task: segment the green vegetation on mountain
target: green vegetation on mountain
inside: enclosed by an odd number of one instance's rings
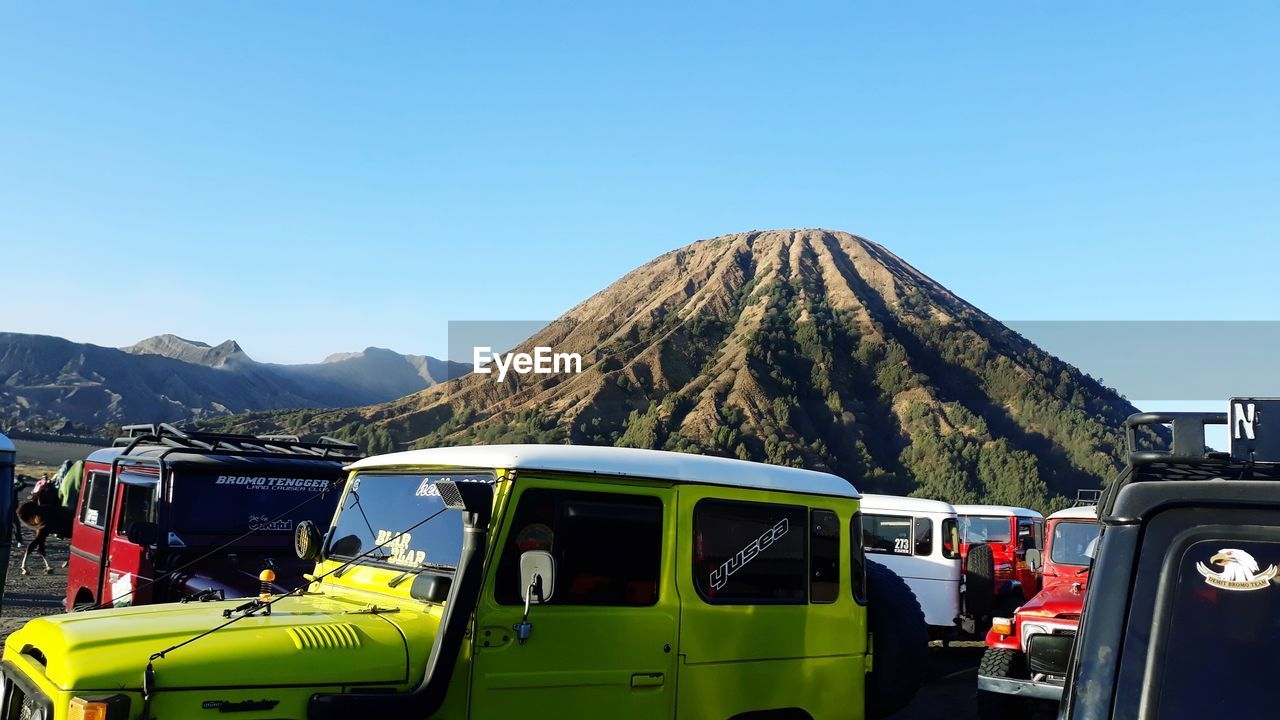
[[[326,432],[365,443],[372,450],[473,443],[584,443],[705,453],[833,471],[863,489],[968,502],[1006,503],[1051,510],[1081,487],[1098,487],[1118,466],[1122,443],[1118,427],[1134,406],[1089,376],[1046,353],[873,242],[846,233],[804,230],[744,233],[702,241],[655,259],[573,309],[517,349],[543,346],[583,355],[581,375],[510,377],[501,385],[485,374],[468,376],[392,402],[355,410],[258,414],[215,420],[219,428],[254,431]]]

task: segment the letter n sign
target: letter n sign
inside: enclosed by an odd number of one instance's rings
[[[1280,462],[1280,398],[1232,398],[1229,402],[1228,418],[1231,449],[1231,454],[1234,459],[1264,462]]]

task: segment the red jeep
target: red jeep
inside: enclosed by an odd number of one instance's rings
[[[346,478],[343,466],[359,458],[358,447],[327,438],[305,443],[294,437],[233,435],[180,430],[168,425],[126,427],[131,436],[118,439],[115,446],[96,451],[87,458],[72,533],[66,602],[68,612],[105,606],[252,596],[260,592],[259,572],[270,567],[277,575],[272,592],[284,592],[302,583],[302,574],[313,570],[313,563],[298,560],[292,547],[295,524],[308,519],[326,527],[333,515]]]
[[[1039,574],[1026,563],[1027,550],[1038,550],[1043,544],[1043,516],[1038,512],[1024,508],[990,505],[955,505],[959,523],[961,554],[968,584],[990,580],[990,593],[997,598],[994,610],[1006,612],[1034,596],[1039,591]],[[990,548],[974,552],[970,551],[981,547]],[[967,588],[971,593],[978,588]]]
[[[1043,589],[1015,612],[1012,618],[995,618],[985,640],[987,648],[980,664],[978,682],[978,707],[981,720],[999,720],[1030,717],[1030,709],[1024,699],[1057,701],[1061,697],[1068,657],[1076,635],[1083,606],[1090,562],[1089,549],[1099,533],[1095,507],[1076,507],[1054,513],[1047,519],[1047,538],[1041,571]],[[1029,565],[1035,565],[1037,559],[1033,553]]]

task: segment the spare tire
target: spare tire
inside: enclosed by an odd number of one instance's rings
[[[995,573],[993,552],[988,544],[973,544],[967,555],[965,577],[965,611],[977,628],[981,628],[990,614],[994,603],[995,583]]]
[[[913,698],[924,680],[928,659],[928,630],[922,610],[913,592],[902,579],[886,567],[875,562],[866,561],[869,629],[871,633],[872,671],[867,677],[867,718],[885,718],[905,707]]]

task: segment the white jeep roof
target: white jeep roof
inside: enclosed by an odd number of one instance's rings
[[[367,457],[347,466],[354,470],[404,467],[425,468],[515,469],[662,480],[674,482],[731,486],[856,498],[860,495],[850,482],[829,473],[702,455],[643,449],[565,445],[481,445],[423,449]]]
[[[1034,518],[1044,518],[1041,513],[1029,509],[1009,506],[993,505],[962,504],[954,506],[957,514],[964,516],[1003,516],[1008,517],[1012,516]]]
[[[1083,519],[1096,520],[1097,516],[1097,510],[1096,506],[1082,506],[1063,509],[1051,514],[1047,519],[1058,519],[1062,518],[1075,519]]]
[[[870,494],[864,494],[861,498],[861,508],[864,512],[869,511],[879,511],[902,512],[913,514],[934,513],[955,516],[956,512],[955,507],[948,503],[936,500],[892,495]]]

